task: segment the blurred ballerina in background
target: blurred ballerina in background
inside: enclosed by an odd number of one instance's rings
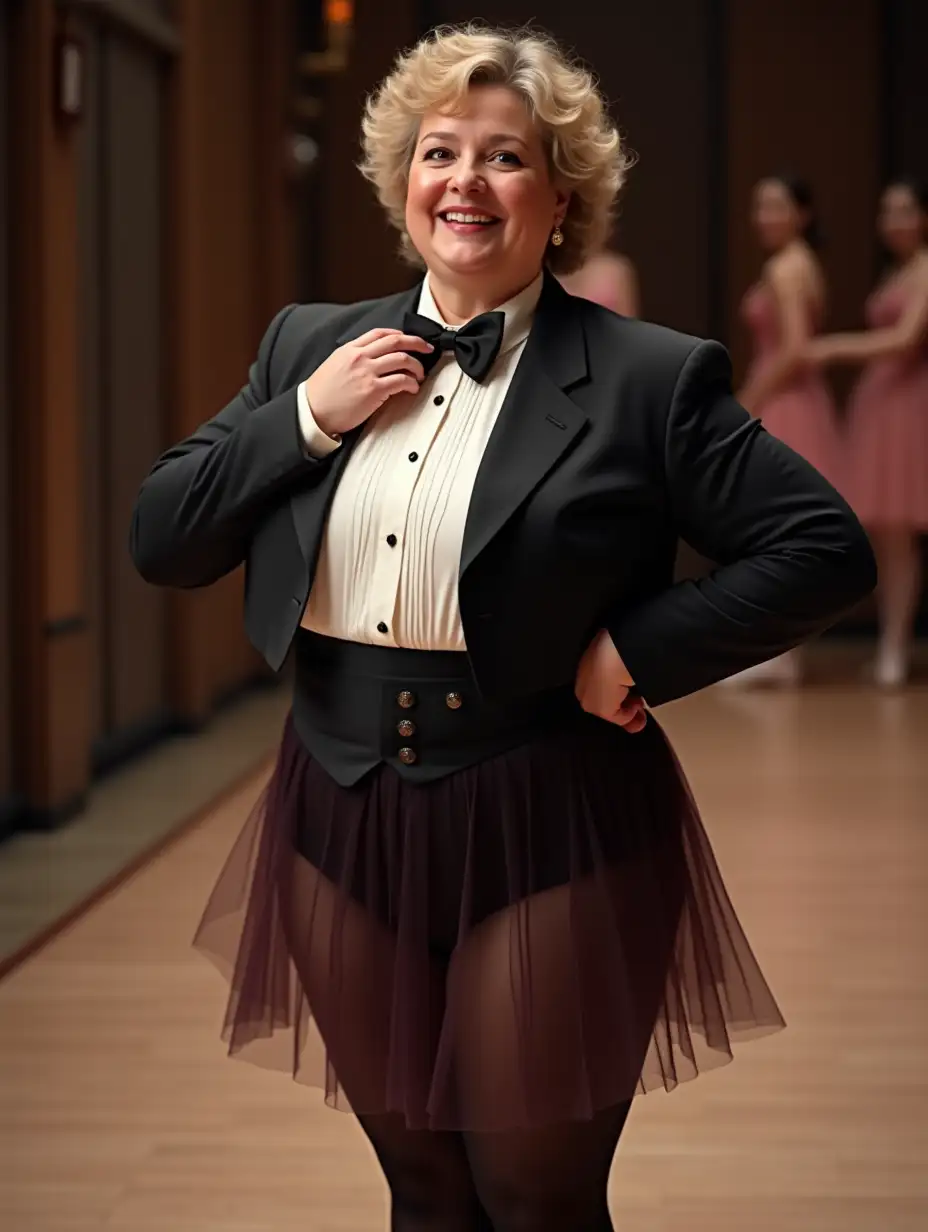
[[[824,321],[827,299],[826,280],[816,251],[821,241],[812,191],[804,180],[785,174],[763,178],[753,189],[752,222],[766,257],[759,280],[747,292],[742,302],[742,316],[753,337],[753,356],[738,400],[764,423],[765,427],[807,460],[835,486],[839,486],[841,448],[836,409],[823,376],[805,362],[805,349]],[[734,684],[776,683],[797,684],[802,676],[801,652],[796,650],[731,678]]]
[[[882,193],[877,228],[888,258],[885,274],[866,304],[867,330],[821,337],[809,346],[809,356],[818,363],[853,363],[866,365],[849,399],[847,424],[846,495],[871,535],[879,566],[878,603],[880,634],[876,657],[868,672],[876,683],[890,687],[902,684],[908,679],[915,616],[920,592],[921,570],[919,534],[928,531],[928,240],[928,187],[905,177],[891,182]]]
[[[594,255],[575,274],[562,278],[562,284],[570,293],[598,304],[626,317],[640,317],[640,295],[638,275],[634,265],[628,257],[609,248],[604,248]]]

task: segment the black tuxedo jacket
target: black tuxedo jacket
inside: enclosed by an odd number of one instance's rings
[[[816,471],[749,416],[732,397],[729,359],[723,347],[616,314],[568,294],[548,275],[526,347],[481,463],[467,516],[459,584],[461,617],[476,684],[486,698],[507,700],[571,682],[585,647],[600,628],[607,628],[646,702],[656,707],[786,650],[824,629],[875,587],[875,564],[868,540],[848,505]],[[362,304],[290,306],[279,313],[266,332],[246,386],[228,406],[157,461],[139,492],[131,530],[131,554],[141,575],[152,583],[176,587],[204,586],[246,563],[245,621],[250,640],[276,671],[285,660],[309,594],[329,505],[359,432],[323,461],[306,458],[298,431],[296,388],[336,347],[376,326],[399,328],[420,294],[418,288]],[[678,536],[718,565],[710,577],[673,583]]]

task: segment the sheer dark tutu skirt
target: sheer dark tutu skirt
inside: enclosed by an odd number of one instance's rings
[[[230,1051],[325,1089],[327,1103],[362,1114],[399,1112],[411,1128],[494,1130],[577,1119],[656,1087],[670,1088],[732,1058],[732,1042],[778,1030],[784,1022],[733,910],[681,769],[654,717],[636,736],[592,718],[574,732],[537,741],[430,784],[413,785],[383,766],[350,789],[337,785],[305,749],[288,719],[275,771],[224,866],[194,941],[224,971],[232,987],[223,1029]]]

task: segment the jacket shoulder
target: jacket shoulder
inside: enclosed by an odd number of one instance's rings
[[[597,304],[589,304],[585,313],[585,327],[591,339],[601,340],[607,346],[616,346],[634,351],[644,362],[680,366],[700,346],[705,343],[706,339],[641,319],[624,317]]]
[[[619,364],[637,380],[651,383],[662,391],[672,391],[688,362],[699,354],[700,359],[711,360],[711,367],[725,369],[729,364],[727,352],[722,344],[651,322],[624,317],[596,304],[584,304],[584,327],[590,350],[591,368],[601,370]]]

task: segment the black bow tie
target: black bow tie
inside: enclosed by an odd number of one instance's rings
[[[498,310],[479,315],[457,330],[443,328],[439,323],[416,313],[406,313],[404,321],[404,332],[422,338],[436,348],[428,354],[416,353],[427,374],[445,351],[453,351],[462,370],[476,382],[482,382],[493,365],[502,343],[506,315]]]

